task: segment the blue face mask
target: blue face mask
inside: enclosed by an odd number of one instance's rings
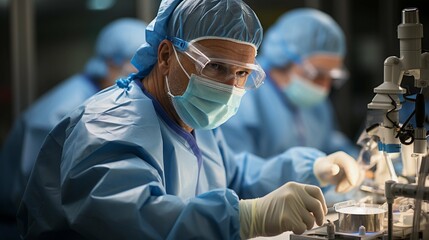
[[[292,103],[298,107],[305,108],[314,106],[319,103],[325,100],[329,93],[325,88],[320,87],[297,75],[293,74],[291,77],[291,81],[288,85],[283,88],[283,92]]]
[[[189,81],[187,88],[182,96],[175,96],[171,94],[167,76],[165,79],[168,92],[172,100],[173,105],[177,113],[184,123],[194,129],[213,129],[225,122],[236,113],[240,104],[242,96],[246,93],[245,89],[238,88],[234,86],[217,82],[194,74],[189,75],[185,70],[180,62],[175,49],[174,50],[175,56],[181,68],[188,77]]]
[[[244,94],[246,90],[229,85],[220,83],[192,74],[189,80],[189,84],[185,92],[180,96],[173,96],[170,92],[167,76],[166,79],[168,93],[171,97],[173,105],[177,113],[184,123],[194,129],[213,129],[219,126],[226,121],[236,113],[240,104],[241,98]]]

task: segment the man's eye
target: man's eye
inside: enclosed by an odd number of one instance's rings
[[[227,72],[227,68],[223,64],[217,63],[210,63],[206,65],[205,70],[207,73],[214,74],[226,74]]]
[[[222,69],[223,66],[221,64],[217,63],[210,63],[206,66],[209,68],[213,70],[217,70]]]
[[[251,73],[248,71],[238,71],[236,74],[237,76],[242,78],[246,77]]]

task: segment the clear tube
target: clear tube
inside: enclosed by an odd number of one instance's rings
[[[392,180],[396,182],[398,182],[398,178],[393,165],[391,158],[387,152],[383,152],[385,161],[386,164],[389,172],[390,178]]]
[[[412,239],[418,240],[419,238],[420,220],[421,218],[421,212],[422,202],[424,191],[425,183],[427,172],[429,165],[427,162],[429,159],[426,157],[422,159],[421,158],[421,156],[418,157],[422,160],[421,161],[421,165],[419,171],[418,179],[417,184],[417,191],[415,204],[415,208],[413,218],[413,229],[412,233],[411,238]]]

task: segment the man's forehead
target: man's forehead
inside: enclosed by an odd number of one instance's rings
[[[238,61],[245,63],[254,63],[255,58],[256,54],[256,48],[250,44],[243,43],[236,41],[232,41],[224,39],[203,39],[195,42],[195,46],[204,53],[207,57],[216,58],[223,58]]]
[[[339,67],[343,65],[343,58],[340,56],[333,54],[316,54],[309,56],[306,60],[308,61],[315,66],[319,67],[317,68],[321,68],[328,69],[335,68]]]

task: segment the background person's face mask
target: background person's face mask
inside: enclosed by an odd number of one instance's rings
[[[226,121],[236,113],[240,104],[241,98],[244,94],[246,90],[229,85],[220,83],[192,74],[190,77],[188,86],[185,92],[180,96],[173,96],[170,91],[167,76],[166,79],[168,93],[171,97],[173,105],[177,113],[184,123],[194,129],[212,129],[217,127]]]
[[[303,78],[296,74],[292,74],[291,77],[290,83],[283,88],[284,93],[292,103],[298,107],[306,108],[311,107],[325,100],[329,93],[327,89],[320,87]]]

